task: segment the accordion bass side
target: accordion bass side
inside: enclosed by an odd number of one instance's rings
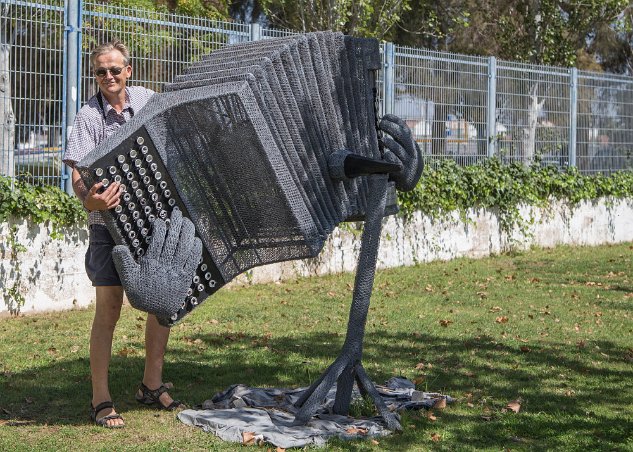
[[[126,186],[121,205],[105,214],[107,226],[117,243],[127,245],[138,259],[144,254],[151,238],[151,224],[157,218],[169,221],[173,209],[177,208],[192,221],[203,246],[203,255],[187,295],[180,308],[166,323],[175,323],[234,277],[253,267],[276,262],[313,257],[319,253],[327,237],[340,222],[364,219],[368,195],[367,178],[362,176],[351,179],[333,177],[328,161],[333,153],[345,150],[374,160],[382,157],[377,126],[376,99],[376,71],[381,67],[378,41],[344,36],[340,33],[318,32],[286,38],[265,40],[226,47],[191,65],[189,69],[166,87],[166,92],[154,95],[143,109],[79,163],[77,167],[87,187],[101,180],[105,186],[116,180]],[[392,184],[389,189],[387,215],[397,212],[395,189]]]

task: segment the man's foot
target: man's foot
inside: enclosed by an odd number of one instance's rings
[[[112,401],[105,401],[95,406],[91,404],[91,409],[90,416],[92,421],[97,425],[107,428],[121,428],[125,426],[122,416],[116,413]]]
[[[171,411],[185,406],[178,400],[173,400],[167,391],[173,387],[170,383],[162,384],[159,388],[152,390],[147,387],[144,383],[141,383],[135,397],[138,403],[149,406],[154,406],[160,409]]]

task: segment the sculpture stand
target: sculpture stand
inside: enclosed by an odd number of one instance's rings
[[[309,421],[330,389],[337,382],[337,391],[333,409],[336,414],[348,415],[354,380],[358,383],[361,394],[371,397],[379,413],[390,430],[402,430],[397,415],[389,410],[366,373],[361,363],[364,333],[374,279],[383,217],[386,203],[388,174],[375,174],[368,177],[369,186],[368,190],[369,196],[358,264],[346,338],[339,357],[302,395],[296,405],[300,408],[295,417],[295,424],[304,424]]]

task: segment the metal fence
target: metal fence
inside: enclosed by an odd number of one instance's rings
[[[496,155],[506,162],[539,162],[561,166],[574,165],[586,173],[633,169],[633,79],[629,77],[580,71],[575,69],[540,66],[398,46],[383,42],[381,49],[384,66],[378,77],[380,113],[393,113],[405,119],[410,126],[424,154],[434,158],[451,158],[462,164],[471,164]],[[131,50],[134,71],[130,83],[144,85],[157,91],[204,54],[231,43],[286,36],[296,32],[134,9],[92,1],[50,0],[40,1],[0,0],[0,174],[14,176],[21,175],[31,181],[58,185],[68,189],[68,169],[61,162],[68,129],[77,110],[97,90],[90,72],[89,52],[97,44],[117,37],[125,42]]]

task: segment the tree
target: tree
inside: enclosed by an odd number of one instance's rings
[[[409,9],[410,0],[274,0],[260,0],[262,8],[267,16],[272,27],[284,28],[302,32],[307,32],[323,30],[340,31],[350,35],[383,39],[389,37],[394,26]]]

